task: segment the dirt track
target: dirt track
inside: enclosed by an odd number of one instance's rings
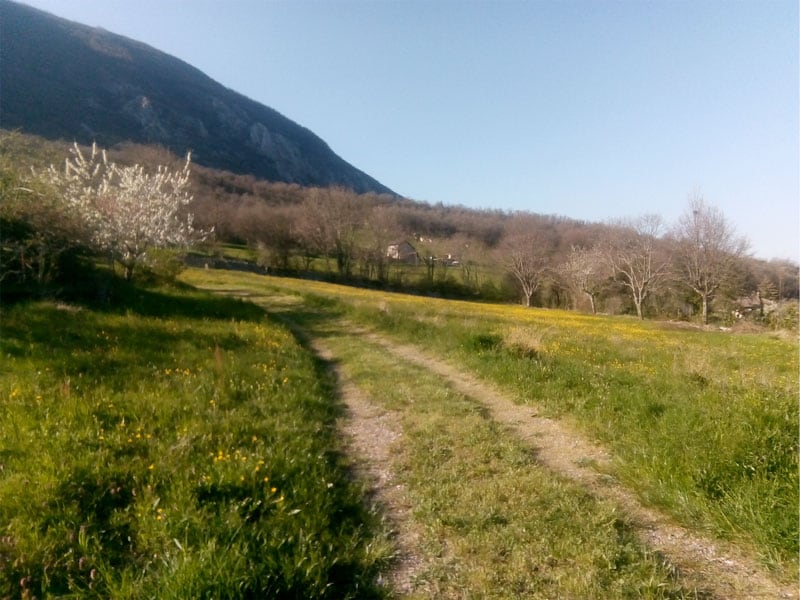
[[[577,482],[596,497],[614,502],[634,527],[640,540],[675,569],[686,587],[697,589],[702,595],[724,600],[800,598],[797,586],[778,583],[757,563],[734,545],[711,539],[677,525],[661,512],[643,505],[634,493],[613,479],[599,472],[611,459],[609,453],[559,421],[539,416],[535,407],[518,405],[497,390],[464,371],[413,346],[396,342],[385,337],[347,324],[341,324],[343,330],[377,345],[398,358],[425,368],[442,378],[444,384],[485,405],[492,417],[534,450],[540,465]],[[398,555],[396,566],[387,583],[400,594],[410,591],[412,576],[424,566],[424,558],[416,554],[416,535],[410,520],[410,507],[405,500],[404,489],[395,479],[389,446],[401,435],[399,425],[391,415],[373,405],[335,366],[335,355],[323,341],[297,329],[290,320],[283,318],[285,322],[300,335],[319,356],[330,364],[338,379],[340,396],[347,408],[347,418],[340,426],[362,476],[371,483],[373,497],[394,529]]]
[[[602,467],[610,461],[609,453],[558,421],[538,416],[535,407],[518,405],[489,385],[437,358],[427,355],[418,347],[396,343],[382,336],[349,327],[352,334],[362,336],[399,358],[423,367],[435,373],[456,390],[484,404],[494,419],[534,449],[539,462],[548,468],[579,483],[597,497],[615,502],[634,526],[641,541],[676,569],[685,584],[721,600],[736,600],[766,598],[798,598],[798,589],[777,582],[756,562],[732,545],[710,539],[675,524],[659,511],[644,506],[632,492],[611,478],[598,472],[594,465]],[[412,529],[404,524],[409,508],[404,505],[402,488],[394,482],[390,457],[386,451],[387,445],[400,434],[388,415],[372,406],[356,387],[342,378],[341,397],[348,408],[349,418],[344,427],[361,464],[368,466],[376,497],[384,509],[391,512],[386,516],[396,529],[401,556],[392,581],[399,592],[407,591],[407,583],[421,559],[415,556]],[[313,345],[323,358],[330,360],[335,357],[318,340]]]

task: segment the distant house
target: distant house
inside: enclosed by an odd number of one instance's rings
[[[750,316],[758,316],[762,317],[769,314],[777,309],[778,305],[775,301],[765,298],[757,291],[749,296],[741,297],[734,301],[733,316],[738,319],[741,319]]]
[[[415,248],[406,240],[392,242],[387,247],[386,256],[391,260],[415,266],[419,264],[419,256]]]
[[[438,260],[447,266],[457,266],[461,263],[457,256],[447,253],[449,254]]]

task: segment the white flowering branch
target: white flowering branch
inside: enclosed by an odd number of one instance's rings
[[[184,209],[193,199],[188,192],[191,158],[190,153],[182,170],[172,171],[162,165],[154,173],[148,172],[140,165],[120,166],[108,160],[105,151],[98,152],[96,145],[92,146],[91,155],[87,157],[75,143],[70,158],[66,159],[63,172],[51,166],[43,176],[60,190],[66,203],[78,212],[89,231],[90,238],[98,250],[107,252],[124,266],[126,278],[131,278],[135,268],[145,257],[148,249],[191,245],[206,238],[212,232],[198,230],[193,227],[193,215]]]

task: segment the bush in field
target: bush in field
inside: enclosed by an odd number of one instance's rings
[[[777,309],[770,313],[765,317],[765,321],[770,328],[787,330],[797,332],[800,327],[800,312],[797,301],[792,300],[779,303]]]
[[[142,262],[149,249],[187,246],[206,237],[210,233],[193,228],[193,215],[185,210],[192,198],[188,192],[190,155],[181,171],[173,171],[162,165],[153,172],[148,172],[142,165],[122,166],[108,160],[105,152],[93,145],[87,157],[76,143],[62,171],[52,166],[42,174],[42,178],[58,190],[67,206],[78,214],[85,225],[93,247],[123,265],[126,280],[131,279],[137,266]]]
[[[34,181],[29,181],[5,160],[0,165],[0,279],[4,296],[40,294],[47,290],[68,272],[78,256],[85,252],[88,243],[81,220],[46,186]]]

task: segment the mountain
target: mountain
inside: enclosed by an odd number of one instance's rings
[[[0,127],[57,139],[110,146],[123,141],[162,145],[180,156],[190,149],[195,163],[275,181],[317,186],[337,185],[357,192],[393,193],[390,189],[337,156],[316,134],[269,108],[219,84],[191,65],[142,43],[100,29],[88,27],[9,0],[0,0]]]

